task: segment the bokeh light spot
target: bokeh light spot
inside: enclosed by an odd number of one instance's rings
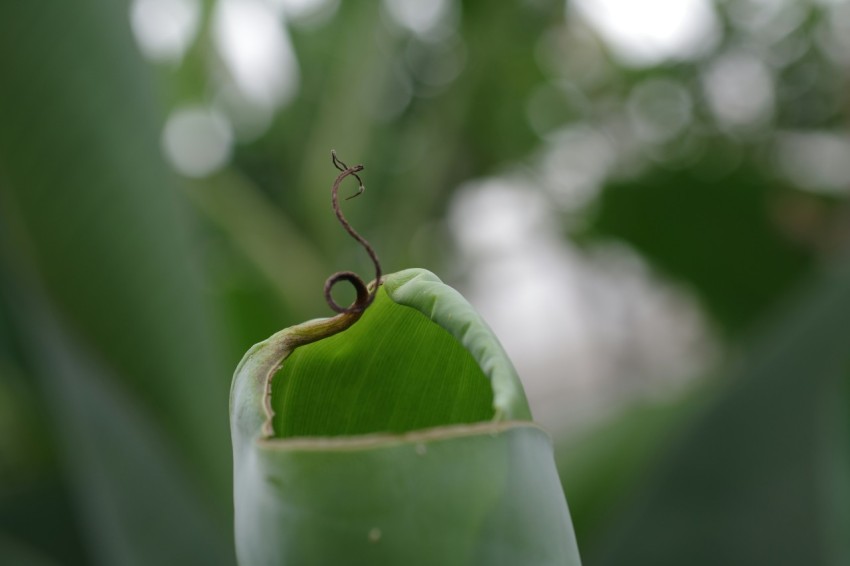
[[[567,3],[597,31],[610,47],[617,58],[625,64],[638,67],[655,65],[666,60],[689,60],[698,58],[712,49],[718,42],[720,35],[720,26],[708,0],[573,0]]]
[[[433,39],[442,40],[449,36],[455,31],[457,10],[453,0],[432,0],[425,2],[418,0],[384,0],[383,4],[385,13],[393,23],[408,30],[422,39]]]
[[[789,132],[780,135],[776,156],[778,166],[785,176],[799,187],[811,191],[832,194],[850,194],[850,137],[828,132]]]
[[[213,30],[215,44],[237,88],[248,102],[271,109],[284,105],[296,94],[299,84],[299,73],[297,60],[287,32],[271,5],[262,0],[220,0],[216,8]]]
[[[130,8],[131,27],[137,42],[145,56],[152,60],[162,61],[179,62],[197,33],[200,14],[200,6],[198,0],[134,0]]]
[[[164,129],[162,143],[165,154],[169,161],[178,172],[189,177],[204,177],[226,165],[230,157],[233,137],[228,122],[220,113],[201,107],[188,107],[177,110],[171,114]]]
[[[745,52],[732,52],[723,55],[714,60],[703,77],[704,87],[712,110],[722,125],[734,128],[750,128],[764,124],[773,114],[775,99],[773,78],[767,66],[758,58]]]

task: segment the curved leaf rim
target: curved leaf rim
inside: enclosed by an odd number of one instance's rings
[[[387,275],[381,281],[389,298],[397,304],[415,309],[448,332],[468,351],[492,383],[494,416],[491,421],[464,425],[441,426],[398,434],[379,433],[338,437],[309,437],[275,438],[272,426],[273,411],[270,401],[273,378],[291,352],[296,348],[347,328],[359,319],[360,313],[346,313],[330,318],[316,319],[281,330],[249,350],[237,367],[231,389],[231,423],[235,433],[244,438],[254,436],[265,448],[331,449],[375,447],[389,443],[417,442],[485,433],[493,434],[519,426],[535,427],[521,383],[513,365],[489,326],[459,292],[444,283],[430,271],[414,268]]]

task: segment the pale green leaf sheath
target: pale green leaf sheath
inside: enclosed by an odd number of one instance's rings
[[[231,392],[231,423],[233,440],[237,555],[242,566],[267,565],[557,565],[580,565],[571,522],[555,467],[550,439],[533,422],[517,374],[492,332],[462,296],[425,270],[412,269],[386,276],[368,310],[311,321],[282,331],[251,348],[237,368]]]

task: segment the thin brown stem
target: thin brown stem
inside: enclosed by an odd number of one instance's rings
[[[349,167],[337,157],[335,151],[332,151],[332,161],[335,167],[341,171],[334,182],[332,188],[332,206],[338,220],[348,234],[356,240],[367,252],[375,267],[375,285],[370,293],[367,284],[356,274],[348,271],[335,273],[326,280],[324,287],[325,298],[330,308],[339,313],[346,313],[363,312],[373,301],[376,295],[382,273],[380,263],[374,250],[366,239],[361,236],[349,223],[342,212],[339,203],[339,188],[343,180],[349,176],[354,176],[359,183],[359,191],[347,199],[353,198],[362,194],[365,188],[358,173],[365,168],[361,165]],[[341,280],[349,281],[355,289],[357,296],[354,302],[347,307],[342,307],[332,298],[332,287]]]

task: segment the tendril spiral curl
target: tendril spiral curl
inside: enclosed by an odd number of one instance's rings
[[[342,212],[339,203],[339,188],[343,180],[350,176],[354,176],[359,183],[359,191],[345,200],[348,200],[362,194],[365,188],[358,173],[364,169],[363,165],[348,166],[337,157],[335,151],[331,151],[332,161],[335,167],[341,172],[337,177],[332,186],[332,206],[338,220],[347,233],[359,243],[367,252],[375,267],[375,285],[370,293],[366,283],[355,273],[348,271],[334,273],[325,281],[324,292],[326,301],[330,308],[338,313],[362,313],[373,301],[376,295],[382,274],[379,260],[374,250],[366,239],[361,236],[349,223]],[[332,290],[335,284],[340,281],[347,281],[353,286],[356,292],[356,299],[350,306],[344,307],[335,302],[332,296]]]

